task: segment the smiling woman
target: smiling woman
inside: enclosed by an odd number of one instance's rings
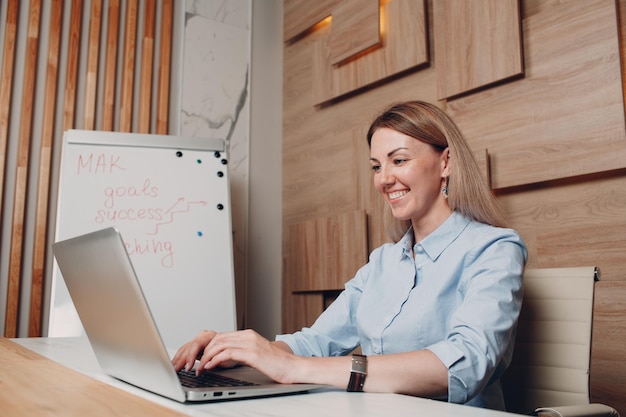
[[[522,299],[522,275],[527,256],[526,247],[516,231],[502,227],[502,217],[459,130],[444,112],[427,103],[414,101],[391,106],[374,121],[367,136],[371,151],[370,158],[376,188],[384,197],[394,218],[402,227],[397,243],[386,243],[372,252],[368,263],[360,268],[334,302],[323,312],[312,326],[292,334],[279,335],[272,343],[251,330],[223,333],[204,331],[179,349],[173,360],[176,369],[191,368],[198,357],[197,372],[215,367],[243,363],[257,368],[278,382],[331,384],[352,391],[395,392],[496,409],[505,409],[500,379],[511,360],[515,330]],[[358,347],[363,355],[349,355]]]
[[[499,227],[507,227],[507,222],[496,200],[482,176],[472,151],[457,126],[447,114],[434,105],[419,101],[412,101],[391,106],[372,123],[367,135],[372,155],[375,150],[373,143],[374,136],[383,136],[383,132],[393,131],[395,135],[403,135],[409,144],[415,146],[428,145],[431,151],[439,153],[447,162],[447,169],[441,176],[441,190],[444,198],[448,200],[449,207],[473,220]],[[386,222],[389,234],[396,241],[402,237],[410,225],[409,219],[399,219],[387,213]]]

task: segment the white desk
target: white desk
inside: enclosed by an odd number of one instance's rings
[[[393,417],[412,416],[496,417],[514,416],[513,414],[394,394],[350,393],[337,389],[326,389],[302,394],[268,398],[197,404],[181,404],[139,389],[107,376],[101,370],[87,340],[82,338],[23,338],[11,340],[24,347],[74,370],[168,408],[190,416],[215,416],[232,417],[255,416],[277,416],[294,417],[321,416],[325,417],[340,416],[356,416],[360,417],[393,415]]]

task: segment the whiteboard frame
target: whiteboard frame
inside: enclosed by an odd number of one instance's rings
[[[224,158],[228,158],[225,140],[214,138],[206,138],[130,133],[77,130],[67,130],[63,137],[56,217],[54,236],[56,241],[70,236],[60,236],[62,215],[61,211],[63,187],[63,164],[67,146],[91,146],[121,148],[139,148],[166,149],[186,151],[219,152]],[[235,284],[234,269],[234,250],[232,232],[232,220],[230,190],[230,186],[228,182],[227,195],[223,197],[228,213],[228,225],[229,235],[224,237],[230,248],[229,259],[225,260],[230,274],[230,294],[224,294],[220,302],[224,304],[223,317],[219,318],[219,326],[213,326],[214,330],[223,331],[231,331],[237,329]],[[53,322],[55,318],[55,294],[57,290],[67,291],[55,260],[51,279],[50,310],[48,328],[54,329]],[[190,314],[189,321],[180,325],[190,329],[189,337],[195,336],[199,330],[206,328],[208,320],[202,320],[202,314]],[[171,337],[160,328],[165,344],[173,349],[188,340],[181,338],[179,334]],[[81,330],[81,334],[56,334],[49,332],[49,336],[81,336],[85,333]],[[228,170],[228,165],[224,165],[226,180],[229,181]],[[175,305],[176,301],[172,300],[172,308],[182,308]],[[173,327],[169,323],[167,327]],[[169,293],[163,296],[168,297]]]

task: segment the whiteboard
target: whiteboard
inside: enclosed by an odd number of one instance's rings
[[[231,331],[236,329],[236,318],[230,198],[226,149],[223,140],[128,133],[70,130],[63,136],[55,235],[56,241],[112,226],[120,231],[144,293],[162,337],[168,348],[175,349],[192,338],[201,330]],[[53,269],[48,337],[82,336],[83,329],[56,262]]]

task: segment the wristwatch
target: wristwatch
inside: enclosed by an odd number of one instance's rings
[[[360,354],[352,354],[351,369],[350,379],[347,388],[347,392],[362,392],[367,373],[367,356]]]

